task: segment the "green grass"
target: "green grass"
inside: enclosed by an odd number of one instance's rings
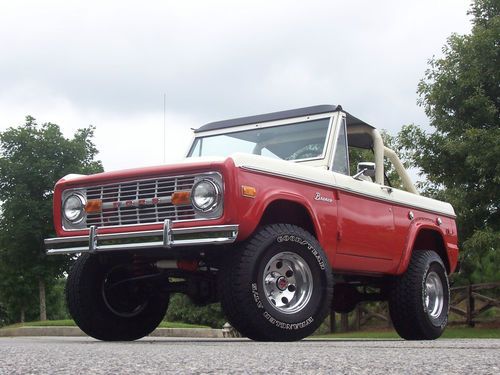
[[[32,327],[47,327],[70,326],[76,326],[75,322],[69,319],[67,320],[58,320],[38,321],[19,323],[12,325],[4,327],[5,328]],[[207,326],[190,324],[186,323],[176,322],[168,322],[162,321],[159,326],[161,328],[210,328]]]
[[[72,320],[68,319],[66,320],[57,320],[41,321],[37,321],[21,323],[17,324],[17,326],[48,326],[52,327],[59,326],[76,326],[75,322]]]
[[[441,338],[468,338],[500,338],[500,328],[481,328],[459,327],[448,327]],[[344,338],[357,339],[398,339],[400,338],[394,330],[389,330],[363,331],[330,334],[313,336],[312,339],[340,339]]]
[[[201,325],[197,325],[179,322],[168,322],[162,321],[164,322],[161,322],[159,327],[162,328],[209,328],[211,327]]]
[[[384,329],[379,330],[359,331],[311,336],[312,339],[396,339],[400,338],[394,330]],[[481,328],[459,327],[448,327],[442,337],[446,339],[465,338],[500,338],[500,328]],[[20,323],[4,327],[2,328],[35,327],[39,327],[46,326],[50,327],[65,326],[76,326],[73,320],[51,320],[47,321],[39,321]],[[207,326],[190,324],[178,322],[164,322],[160,324],[159,328],[210,328]]]

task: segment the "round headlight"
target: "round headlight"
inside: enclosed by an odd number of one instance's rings
[[[64,200],[63,207],[63,213],[65,218],[70,222],[75,223],[79,221],[83,218],[84,214],[85,200],[83,196],[76,194],[71,194]]]
[[[199,181],[194,185],[192,189],[191,200],[194,207],[199,210],[205,212],[210,210],[214,208],[217,204],[219,200],[219,187],[212,180],[204,179]]]

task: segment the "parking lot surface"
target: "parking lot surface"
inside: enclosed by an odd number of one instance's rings
[[[500,374],[500,340],[455,340],[419,341],[413,342],[398,340],[309,340],[289,343],[260,343],[242,339],[199,339],[147,338],[134,342],[101,342],[85,337],[18,337],[14,338],[0,338],[0,374],[189,374],[253,373],[300,374],[460,374]]]

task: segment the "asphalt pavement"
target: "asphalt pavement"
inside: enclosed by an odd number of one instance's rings
[[[0,374],[200,374],[249,373],[294,374],[500,374],[500,339],[448,340],[412,342],[399,340],[308,340],[289,343],[260,343],[242,339],[197,339],[150,337],[134,342],[101,342],[85,337],[10,337],[0,339]]]

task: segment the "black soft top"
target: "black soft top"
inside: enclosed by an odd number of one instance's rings
[[[344,111],[340,105],[316,105],[318,106],[313,106],[295,109],[264,114],[237,118],[226,120],[208,123],[193,131],[195,133],[199,133],[214,130],[224,129],[239,126],[273,121],[305,116],[342,111],[346,113],[347,127],[365,126],[372,127],[372,126]],[[350,144],[356,147],[367,148],[371,148],[372,144],[371,139],[365,135],[351,134],[353,135],[348,136]]]
[[[295,109],[264,114],[237,118],[226,120],[208,123],[193,131],[196,133],[233,127],[273,121],[319,114],[331,112],[341,111],[342,107],[339,105],[316,105],[318,106],[313,106]],[[347,125],[365,125],[370,126],[370,125],[346,112],[347,116]]]

